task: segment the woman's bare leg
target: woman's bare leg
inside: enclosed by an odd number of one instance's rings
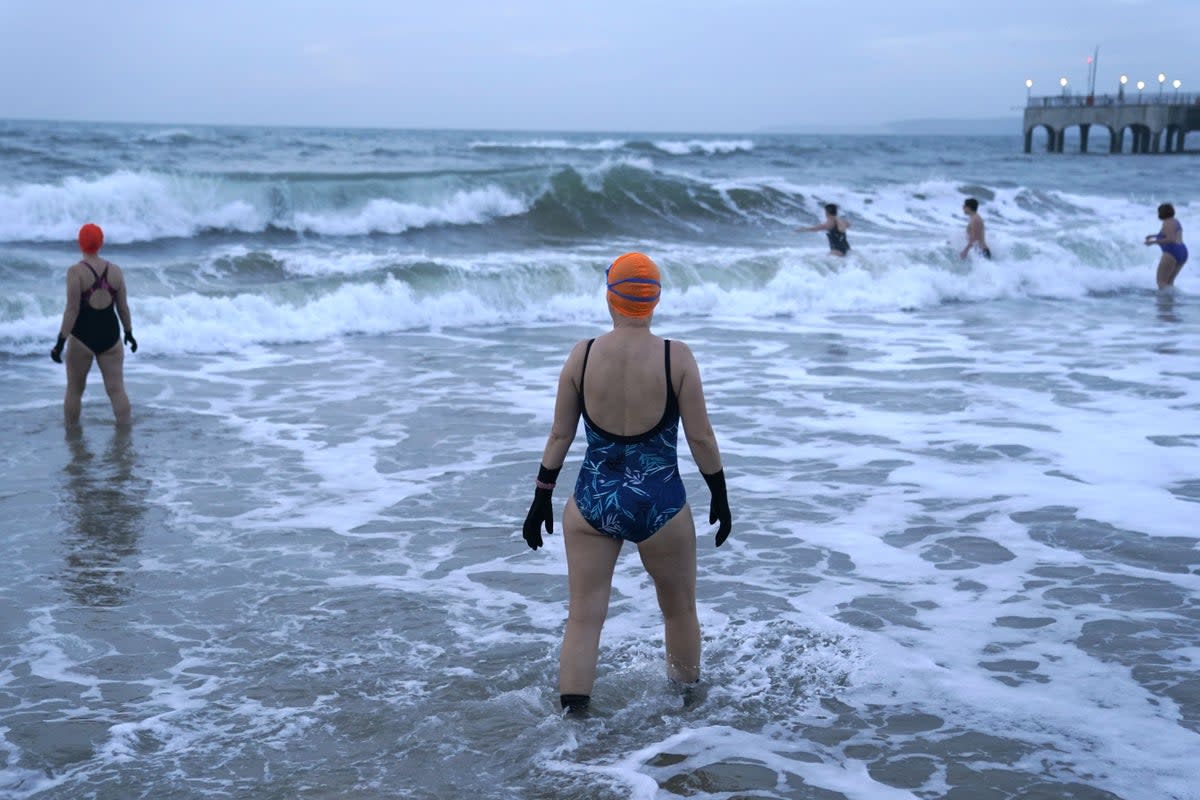
[[[664,618],[667,675],[670,680],[688,684],[699,680],[701,647],[699,624],[696,609],[696,540],[694,524],[689,506],[685,507],[662,528],[647,540],[638,545],[642,562],[654,581],[659,604]]]
[[[1158,287],[1160,289],[1168,287],[1172,285],[1175,277],[1181,269],[1172,255],[1164,252],[1161,257],[1157,270],[1156,278]]]
[[[1176,278],[1183,268],[1183,264],[1176,262],[1167,277],[1168,285],[1173,286]]]
[[[91,351],[73,336],[69,336],[64,359],[66,368],[67,382],[64,399],[64,420],[69,425],[78,424],[81,414],[82,397],[86,386],[86,381],[93,359]]]
[[[571,498],[567,504],[563,517],[563,533],[568,565],[569,609],[560,657],[559,689],[562,695],[590,695],[595,678],[601,630],[607,614],[614,569],[623,541],[597,533],[582,517]]]
[[[106,391],[110,401],[117,424],[122,425],[129,424],[131,417],[131,405],[124,386],[123,376],[124,347],[119,341],[115,346],[96,357],[97,363],[102,374]]]

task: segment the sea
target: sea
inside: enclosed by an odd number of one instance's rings
[[[1023,153],[1021,132],[985,137],[280,128],[2,121],[0,137],[0,797],[10,800],[437,798],[770,800],[1195,800],[1200,797],[1200,276],[1189,262],[1172,290],[1155,290],[1157,204],[1172,201],[1186,232],[1200,229],[1200,157]],[[570,450],[556,496],[556,532],[534,553],[519,535],[552,417],[556,380],[569,348],[608,329],[603,269],[626,250],[649,253],[665,274],[654,330],[695,352],[728,479],[733,535],[716,550],[706,488],[682,442],[681,466],[697,525],[703,688],[687,705],[665,680],[662,625],[652,584],[629,546],[618,563],[589,717],[567,720],[558,711],[557,660],[568,600],[560,516],[581,462],[582,434]],[[124,362],[134,425],[117,429],[97,371],[92,370],[79,428],[62,423],[63,367],[50,361],[81,223],[105,229],[104,255],[124,268],[138,351]],[[829,201],[851,222],[849,257],[831,257],[823,235],[795,230],[819,222]],[[978,197],[993,257],[961,260],[967,196]]]

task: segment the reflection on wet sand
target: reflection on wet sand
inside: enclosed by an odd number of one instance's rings
[[[65,440],[71,452],[71,459],[64,468],[67,505],[64,520],[67,531],[67,548],[64,588],[77,603],[93,606],[113,606],[121,604],[131,590],[128,558],[136,553],[139,530],[146,511],[144,482],[136,478],[134,471],[137,461],[132,432],[128,427],[114,429],[105,451],[98,458],[92,451],[81,426],[67,426]]]

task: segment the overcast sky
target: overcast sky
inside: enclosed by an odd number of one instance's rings
[[[1200,91],[1200,0],[860,0],[853,2],[790,0],[298,0],[63,0],[0,0],[0,117],[148,122],[550,130],[743,132],[792,127],[841,129],[915,118],[991,118],[1017,115],[1031,77],[1035,93],[1058,93],[1060,75],[1081,91],[1086,84],[1088,54],[1099,44],[1098,90],[1115,90],[1119,73],[1146,80],[1156,94],[1158,71],[1183,81],[1183,91]]]

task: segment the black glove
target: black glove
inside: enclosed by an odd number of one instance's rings
[[[540,529],[544,523],[546,533],[553,533],[553,521],[552,492],[562,466],[552,470],[540,465],[534,497],[523,526],[523,537],[531,549],[536,550],[544,544]]]
[[[137,342],[130,329],[126,329],[124,335],[124,342],[130,346],[131,353],[136,353],[138,348]]]
[[[725,477],[723,469],[711,474],[701,474],[711,492],[709,523],[713,524],[719,521],[720,525],[716,534],[715,541],[716,546],[720,547],[726,540],[731,530],[732,518],[728,502]]]
[[[54,362],[62,364],[62,352],[67,339],[59,334],[56,344],[50,352],[50,356]]]

